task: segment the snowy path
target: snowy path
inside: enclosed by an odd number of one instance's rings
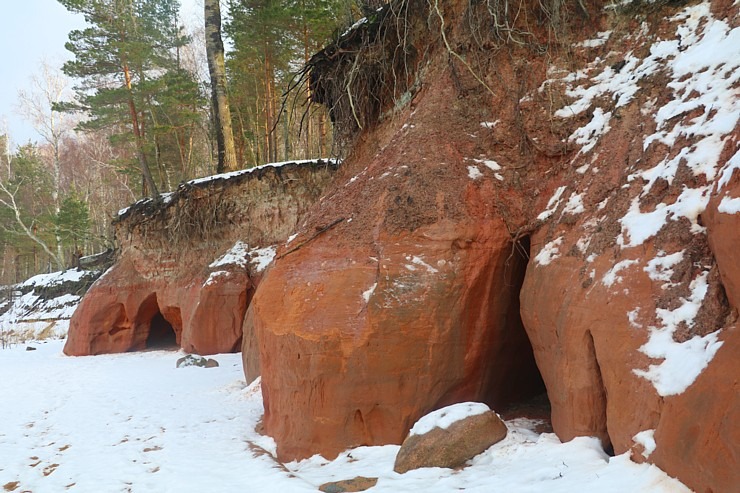
[[[253,432],[263,411],[258,388],[245,388],[239,354],[216,355],[220,368],[174,368],[180,353],[162,351],[103,356],[71,358],[61,355],[61,340],[38,345],[38,351],[25,351],[25,346],[0,351],[0,484],[5,491],[58,492],[297,492],[316,491],[319,484],[361,475],[381,478],[372,492],[424,491],[431,493],[454,491],[569,492],[581,491],[616,492],[688,492],[686,488],[652,466],[631,464],[624,456],[608,459],[593,439],[583,438],[562,445],[554,435],[537,435],[526,428],[526,422],[509,422],[510,436],[475,459],[473,465],[461,471],[425,469],[399,475],[391,471],[397,446],[357,448],[328,463],[318,457],[282,468],[269,455],[253,453],[250,440],[271,451],[272,441]]]

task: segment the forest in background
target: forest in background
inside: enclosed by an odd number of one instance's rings
[[[57,0],[69,10],[86,16],[87,28],[71,32],[66,46],[73,58],[58,68],[43,62],[25,91],[18,93],[18,112],[35,127],[42,139],[13,147],[12,135],[0,134],[0,284],[13,284],[38,273],[64,269],[76,265],[80,257],[113,248],[110,226],[119,209],[145,196],[173,190],[183,181],[224,171],[219,164],[218,127],[211,96],[211,79],[206,54],[206,25],[186,26],[181,22],[179,0]],[[295,75],[316,52],[371,7],[355,0],[221,0],[221,33],[226,46],[226,85],[236,161],[236,170],[270,162],[334,155],[331,124],[324,108],[309,104],[308,87],[297,87],[288,97],[284,96]],[[150,172],[151,181],[147,181],[143,168]]]

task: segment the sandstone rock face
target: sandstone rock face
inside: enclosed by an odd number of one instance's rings
[[[258,288],[245,319],[243,357],[249,363],[258,348],[265,408],[264,429],[277,440],[279,460],[303,458],[319,453],[330,458],[351,446],[402,442],[412,423],[431,410],[461,401],[483,401],[498,407],[517,397],[542,392],[541,382],[519,316],[518,286],[527,260],[516,248],[505,222],[496,212],[497,200],[491,180],[471,180],[463,152],[473,153],[475,142],[467,138],[470,149],[446,144],[450,140],[465,143],[464,115],[459,115],[459,135],[449,136],[448,129],[429,127],[430,133],[419,134],[425,144],[391,141],[377,147],[360,166],[348,167],[322,201],[308,215],[293,242],[279,247],[275,263]],[[455,105],[454,87],[441,78],[427,93],[438,102]],[[419,106],[415,117],[431,121],[441,108]],[[257,376],[247,364],[247,380]]]
[[[731,46],[737,38],[738,5],[716,2],[669,8],[660,18],[640,14],[621,25],[599,11],[583,32],[609,37],[575,45],[575,57],[553,65],[540,59],[492,56],[477,80],[463,65],[450,68],[448,51],[438,57],[425,45],[416,51],[432,54],[410,103],[390,109],[383,123],[363,134],[335,184],[308,214],[294,241],[280,246],[275,264],[261,284],[245,317],[243,350],[248,380],[262,372],[266,432],[276,438],[279,458],[288,460],[320,453],[330,458],[351,445],[399,443],[414,420],[433,409],[464,400],[507,401],[511,387],[533,391],[538,369],[548,390],[554,430],[564,441],[579,435],[597,435],[606,448],[654,463],[698,491],[731,491],[740,482],[736,466],[740,443],[730,427],[738,411],[737,309],[740,298],[736,245],[740,228],[738,135],[737,97],[737,63],[703,56],[708,38]],[[450,39],[465,35],[464,26],[458,1],[445,6]],[[536,368],[518,358],[533,350]],[[510,376],[527,374],[529,383],[514,383]]]
[[[604,10],[599,2],[578,3],[591,14],[569,32],[591,38],[571,43],[568,59],[534,55],[529,47],[497,50],[499,39],[471,37],[474,19],[489,19],[470,2],[450,1],[443,6],[448,46],[439,45],[440,11],[429,13],[426,2],[410,1],[403,50],[391,45],[390,55],[411,54],[402,73],[378,73],[396,24],[379,37],[377,19],[359,26],[364,35],[347,35],[347,43],[379,43],[380,47],[349,45],[325,55],[321,62],[331,77],[311,76],[312,92],[332,108],[332,116],[357,127],[356,144],[336,176],[325,167],[262,170],[229,191],[218,183],[186,187],[164,208],[141,203],[117,223],[121,260],[89,292],[73,320],[65,353],[82,354],[131,350],[173,341],[189,351],[205,353],[237,349],[241,339],[247,381],[261,375],[265,410],[264,430],[276,440],[279,460],[301,459],[318,453],[331,458],[350,446],[401,443],[412,423],[429,411],[463,401],[484,401],[497,409],[547,388],[554,430],[563,441],[581,435],[599,436],[605,448],[656,464],[700,493],[733,491],[739,483],[738,407],[740,274],[737,249],[740,232],[740,129],[737,94],[740,60],[717,55],[737,48],[740,4],[724,1],[664,6],[660,16],[636,8],[630,15]],[[359,95],[350,111],[346,94],[356,74],[371,74],[379,92]],[[267,246],[275,246],[275,263],[262,279],[258,266]],[[552,33],[522,26],[543,47]],[[449,47],[464,47],[467,66],[450,56]],[[343,68],[353,67],[350,81],[336,82]],[[395,20],[387,7],[375,18]],[[353,63],[356,54],[372,55]]]
[[[434,467],[455,468],[461,466],[471,459],[505,438],[507,434],[507,428],[503,421],[491,410],[487,410],[481,413],[468,416],[450,423],[446,426],[435,426],[429,430],[424,429],[422,433],[411,433],[404,441],[398,453],[394,466],[394,471],[400,473],[423,467]],[[442,413],[451,407],[439,409],[436,413]]]
[[[531,371],[532,361],[526,359],[526,343],[514,335],[507,334],[509,318],[517,320],[515,290],[492,291],[492,278],[504,285],[512,246],[503,224],[497,221],[456,223],[451,220],[381,240],[379,250],[363,248],[337,249],[338,238],[328,234],[277,262],[263,281],[250,306],[245,334],[254,331],[260,352],[263,394],[265,401],[265,430],[279,439],[278,456],[283,459],[309,456],[318,450],[331,457],[350,446],[400,442],[413,422],[429,410],[452,403],[489,397],[496,402],[506,401],[506,388],[492,384],[504,375],[520,376]],[[511,389],[526,393],[527,386]]]
[[[702,216],[705,220],[709,243],[717,262],[723,285],[730,303],[736,310],[740,310],[740,251],[737,247],[740,243],[740,164],[726,169],[717,182],[717,188],[708,205],[707,210]]]
[[[90,289],[72,318],[65,353],[69,355],[83,355],[130,351],[149,347],[178,346],[189,352],[207,354],[240,350],[242,325],[247,306],[267,264],[274,253],[273,245],[286,239],[305,210],[320,197],[337,168],[336,164],[319,161],[290,164],[278,167],[267,166],[235,174],[183,184],[174,194],[164,196],[161,205],[145,199],[121,214],[115,223],[116,236],[121,245],[118,260]]]
[[[727,426],[738,415],[737,380],[740,364],[735,356],[740,337],[736,327],[738,295],[737,244],[740,223],[732,199],[738,195],[736,142],[739,134],[737,114],[730,116],[731,128],[710,116],[702,133],[695,135],[686,129],[694,116],[674,113],[676,105],[698,106],[709,96],[681,71],[681,54],[676,54],[676,65],[667,64],[655,73],[680,81],[666,86],[648,76],[642,81],[646,90],[636,92],[632,100],[619,109],[619,119],[608,119],[609,130],[587,143],[591,152],[580,151],[570,162],[575,171],[553,184],[550,201],[536,217],[546,222],[531,235],[532,255],[521,292],[522,318],[548,390],[554,430],[563,441],[579,435],[596,435],[618,454],[631,451],[634,460],[652,462],[697,491],[732,491],[740,480],[735,464],[740,451],[736,433]],[[687,15],[701,16],[706,23],[726,30],[724,22],[712,18],[705,6],[687,8]],[[686,141],[681,146],[665,147],[669,135],[681,135]],[[606,109],[593,102],[592,126]],[[673,33],[681,23],[675,19],[663,28]],[[569,88],[574,94],[593,80]],[[596,84],[590,90],[610,92]],[[636,133],[634,125],[639,119],[642,130]],[[655,112],[644,110],[656,102]],[[723,70],[710,64],[707,71]]]

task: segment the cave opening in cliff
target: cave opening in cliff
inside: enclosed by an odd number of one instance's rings
[[[520,314],[520,295],[529,261],[530,247],[530,236],[524,236],[512,242],[512,252],[506,263],[505,280],[505,291],[508,296],[504,326],[500,335],[502,342],[495,357],[500,363],[495,365],[494,374],[490,381],[489,400],[506,419],[521,417],[543,420],[545,427],[549,432],[550,412],[550,404],[543,379],[535,360],[533,349]]]
[[[177,349],[178,347],[175,331],[171,323],[167,321],[159,310],[153,315],[151,320],[148,334],[145,346],[148,349]]]

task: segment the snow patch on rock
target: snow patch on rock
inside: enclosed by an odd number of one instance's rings
[[[612,267],[603,277],[601,281],[603,285],[607,287],[612,287],[615,283],[620,283],[624,280],[619,274],[621,271],[626,269],[635,264],[640,262],[637,260],[631,260],[627,259],[619,262]]]
[[[705,186],[694,189],[685,187],[679,196],[673,204],[659,203],[653,211],[641,212],[640,197],[634,198],[627,213],[620,220],[622,231],[617,238],[618,245],[622,247],[633,247],[641,245],[649,238],[656,235],[669,220],[677,220],[683,217],[688,219],[691,224],[691,232],[696,233],[701,233],[705,230],[698,222],[698,216],[705,210],[709,197],[709,187]]]
[[[647,263],[647,266],[643,269],[653,281],[669,283],[673,274],[672,267],[681,262],[684,257],[684,252],[680,251],[666,256],[664,251],[660,251],[658,255]],[[668,287],[664,283],[663,288]]]
[[[484,176],[480,170],[475,166],[469,166],[467,167],[468,171],[468,177],[473,180],[476,180],[483,177]]]
[[[425,262],[422,257],[418,256],[408,256],[405,258],[413,263],[414,265],[423,267],[428,272],[433,274],[439,272],[438,270]],[[414,268],[409,270],[415,270]]]
[[[651,358],[664,360],[656,364],[650,364],[648,370],[634,369],[635,374],[652,382],[659,395],[666,397],[683,393],[707,366],[723,343],[718,337],[721,330],[702,336],[695,336],[683,342],[676,342],[673,336],[681,323],[691,328],[708,289],[707,279],[709,272],[705,270],[690,283],[691,294],[688,299],[683,299],[683,304],[672,310],[657,308],[656,313],[661,323],[661,327],[650,327],[649,340],[638,350]]]
[[[276,246],[261,247],[251,248],[245,243],[241,241],[237,241],[225,254],[210,264],[209,268],[217,268],[231,265],[235,265],[246,269],[250,264],[256,272],[261,272],[267,268],[272,262],[276,254]]]
[[[90,271],[87,271],[79,269],[69,269],[64,271],[56,272],[45,274],[40,274],[32,277],[21,283],[20,287],[31,288],[37,288],[58,286],[66,282],[78,282],[86,276],[90,276]]]
[[[563,241],[563,237],[559,237],[547,243],[537,255],[534,260],[539,265],[548,265],[554,260],[560,257],[559,247]]]
[[[633,436],[633,440],[635,444],[641,445],[643,449],[641,454],[646,460],[653,453],[656,447],[656,443],[654,437],[655,429],[648,429],[640,432]]]
[[[562,186],[557,188],[548,202],[545,210],[538,215],[537,218],[539,220],[545,220],[549,218],[557,209],[561,201],[561,197],[567,186]]]
[[[377,287],[377,283],[375,283],[368,289],[362,293],[362,297],[365,303],[368,303],[372,295]]]
[[[569,214],[579,214],[585,211],[582,199],[582,194],[577,194],[573,193],[569,198],[563,210],[562,215]]]
[[[273,261],[276,254],[276,246],[269,246],[262,248],[255,248],[249,251],[250,263],[254,268],[256,272],[263,272]]]
[[[720,173],[719,178],[717,182],[717,190],[720,190],[728,183],[735,171],[740,171],[740,150],[738,150],[729,160],[723,168]]]
[[[503,168],[495,161],[490,159],[472,159],[472,161],[481,164],[485,166],[493,171],[499,171]]]
[[[718,212],[726,214],[735,214],[740,213],[740,197],[732,198],[725,196],[721,201],[717,208]]]
[[[227,271],[214,271],[216,272],[211,272],[207,280],[204,282],[203,287],[210,286],[218,281],[222,278],[226,278],[230,276],[230,273]]]
[[[581,146],[579,153],[585,154],[594,148],[598,142],[599,137],[607,133],[612,128],[608,125],[612,115],[612,112],[605,112],[600,108],[596,107],[594,110],[591,121],[586,125],[577,129],[569,138],[569,140]]]
[[[247,258],[249,250],[248,245],[241,241],[237,241],[227,252],[209,265],[210,268],[216,268],[231,265],[235,265],[246,268],[248,263]]]
[[[435,428],[447,429],[454,423],[462,420],[468,417],[483,414],[491,410],[486,404],[474,402],[465,402],[463,403],[455,404],[432,412],[426,415],[416,422],[410,431],[409,436],[422,435],[431,431]]]
[[[598,47],[604,45],[611,35],[613,31],[606,31],[602,32],[599,32],[596,34],[596,38],[579,42],[574,45],[576,47],[593,48]]]

